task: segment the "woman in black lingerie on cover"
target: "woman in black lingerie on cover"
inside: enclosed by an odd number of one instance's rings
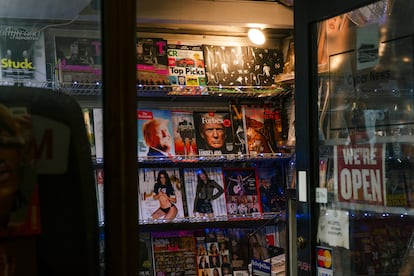
[[[160,206],[156,211],[154,211],[151,217],[154,219],[158,219],[164,217],[164,219],[174,219],[178,212],[178,208],[173,204],[177,202],[175,192],[170,179],[166,171],[162,170],[158,172],[157,181],[154,186],[154,191],[153,199],[159,200]]]

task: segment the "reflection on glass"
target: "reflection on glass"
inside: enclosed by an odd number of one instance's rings
[[[414,119],[412,108],[413,96],[413,45],[412,28],[406,28],[407,24],[412,25],[413,18],[405,12],[414,8],[410,1],[378,1],[380,2],[326,20],[318,24],[318,56],[319,86],[318,95],[320,147],[319,186],[317,190],[317,200],[320,204],[320,213],[318,229],[318,257],[329,256],[330,263],[318,262],[318,272],[333,273],[340,275],[396,275],[400,272],[411,274],[414,270],[413,256],[414,210],[414,165],[412,161],[414,145],[413,129]]]
[[[66,273],[77,275],[76,269],[81,269],[83,274],[96,275],[95,252],[90,251],[97,243],[99,222],[87,229],[73,218],[72,214],[80,215],[79,209],[86,212],[79,219],[87,218],[93,221],[98,217],[78,206],[98,204],[101,225],[103,221],[103,204],[96,201],[93,185],[102,190],[93,180],[94,172],[91,164],[99,154],[102,161],[102,123],[93,111],[101,109],[102,62],[99,1],[84,0],[64,1],[39,1],[18,0],[0,3],[0,95],[1,99],[0,134],[1,145],[0,158],[0,180],[7,193],[1,192],[0,206],[12,215],[1,214],[0,245],[0,275],[16,275],[43,274],[59,274],[64,266]],[[90,188],[79,188],[79,198],[73,198],[68,194],[59,206],[50,207],[56,198],[60,199],[68,184],[69,175],[74,189],[69,192],[78,191],[76,187],[84,184]],[[79,249],[83,236],[76,231],[83,226],[92,245],[81,244],[85,252],[76,252],[77,258],[68,247]],[[85,149],[80,154],[75,150],[81,143],[86,143]],[[50,188],[47,177],[54,176],[54,186]],[[73,232],[73,237],[60,237],[65,232]],[[65,206],[71,206],[72,215],[65,212]],[[84,136],[84,126],[90,146],[90,151]],[[73,170],[83,170],[77,176],[72,175]],[[102,164],[94,163],[94,168],[102,169]],[[100,252],[103,253],[103,235],[101,238]],[[37,253],[34,240],[42,250]],[[61,238],[61,244],[53,242],[55,238]],[[57,218],[52,221],[47,218],[51,214]],[[36,262],[41,259],[45,261],[35,267]],[[18,187],[11,186],[11,182],[19,183]],[[59,273],[51,267],[60,267]],[[44,159],[50,161],[46,167]],[[101,267],[103,267],[103,256],[101,256]],[[62,265],[69,262],[74,266]],[[63,107],[56,112],[56,106]],[[80,160],[87,160],[87,166]],[[72,151],[69,159],[67,151]],[[78,263],[77,257],[84,259]]]

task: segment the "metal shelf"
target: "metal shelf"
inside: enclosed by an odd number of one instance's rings
[[[188,98],[194,100],[198,100],[203,97],[210,98],[229,98],[252,99],[269,99],[283,97],[291,94],[291,84],[277,84],[270,86],[215,86],[193,87],[182,86],[160,85],[144,85],[138,84],[136,87],[137,98],[143,98],[164,97],[169,98],[173,97],[182,98]],[[1,81],[0,86],[19,86],[45,88],[75,96],[102,96],[102,82],[85,83],[73,82],[56,83],[51,81],[47,82],[34,82],[26,80],[15,81]]]
[[[294,148],[285,148],[286,152],[269,153],[257,154],[227,154],[211,156],[201,156],[197,155],[189,156],[183,156],[179,155],[171,157],[137,157],[137,163],[141,166],[184,166],[188,167],[204,165],[213,165],[217,164],[234,163],[264,162],[271,161],[283,161],[290,160],[294,154]],[[104,158],[93,158],[93,162],[96,167],[101,167],[104,163]]]
[[[286,214],[282,211],[277,213],[266,213],[256,217],[250,216],[227,216],[212,218],[192,217],[194,218],[183,218],[171,220],[165,220],[161,219],[157,220],[153,220],[139,221],[138,223],[140,230],[147,231],[160,231],[183,230],[192,230],[200,228],[201,229],[214,227],[215,228],[227,228],[234,227],[241,228],[252,227],[256,228],[261,225],[272,223],[274,224],[286,221]]]

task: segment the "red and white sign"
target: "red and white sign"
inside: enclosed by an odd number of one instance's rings
[[[385,144],[359,144],[347,146],[343,145],[334,147],[334,161],[335,177],[337,185],[338,200],[344,202],[361,203],[375,205],[385,205],[384,195],[385,179]]]

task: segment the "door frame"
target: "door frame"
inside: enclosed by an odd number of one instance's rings
[[[340,0],[295,0],[294,7],[294,32],[295,54],[295,112],[296,146],[296,198],[291,211],[290,216],[296,218],[289,227],[296,236],[292,235],[289,242],[288,269],[291,275],[316,275],[316,242],[318,217],[317,206],[315,202],[315,187],[311,183],[319,183],[319,153],[318,149],[319,139],[318,133],[317,82],[317,41],[316,22],[347,12],[378,1],[376,0],[350,0],[346,1]]]

